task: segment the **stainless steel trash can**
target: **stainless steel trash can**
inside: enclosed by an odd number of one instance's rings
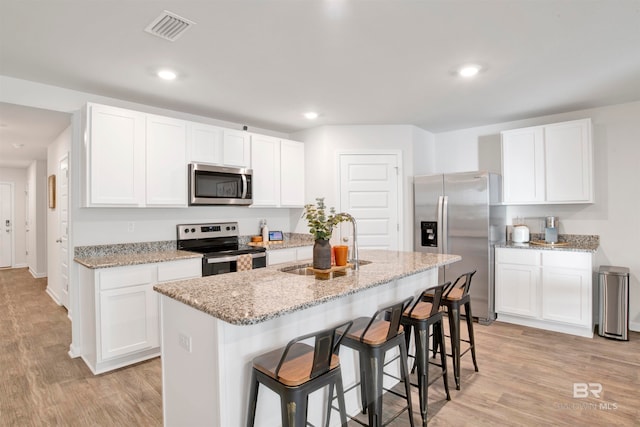
[[[599,270],[599,321],[598,334],[604,337],[628,341],[629,321],[629,269],[625,267],[607,266],[601,266]]]

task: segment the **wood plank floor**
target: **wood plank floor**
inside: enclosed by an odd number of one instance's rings
[[[429,389],[429,425],[437,426],[640,426],[640,333],[631,332],[629,343],[596,337],[588,339],[495,322],[489,326],[475,324],[480,372],[474,372],[469,354],[462,361],[462,390],[457,391],[450,377],[452,401],[445,401],[442,381],[435,382]],[[26,269],[1,269],[0,274],[0,426],[162,426],[161,370],[159,358],[98,376],[93,376],[82,360],[69,358],[68,351],[71,339],[71,325],[65,309],[56,305],[46,293],[46,279],[33,279]],[[601,397],[573,398],[573,383],[598,383],[602,385]],[[386,413],[392,413],[398,401],[385,397]],[[409,426],[406,413],[394,421],[393,426]],[[413,417],[418,426],[420,421],[417,406]],[[417,393],[413,392],[413,401],[417,405]]]

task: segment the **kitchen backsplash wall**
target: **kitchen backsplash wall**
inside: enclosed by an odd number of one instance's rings
[[[292,212],[298,212],[298,217],[303,209],[276,209],[223,206],[200,206],[183,209],[102,209],[98,208],[80,209],[77,214],[83,218],[75,222],[74,235],[75,246],[95,245],[176,240],[176,225],[186,223],[238,221],[239,225],[239,231],[241,235],[259,234],[260,228],[260,219],[267,219],[268,226],[272,230],[290,231]]]

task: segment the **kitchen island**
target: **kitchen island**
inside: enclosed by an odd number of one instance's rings
[[[399,301],[437,283],[437,268],[461,260],[460,256],[388,251],[361,251],[360,258],[371,262],[344,276],[328,280],[316,280],[313,275],[302,275],[280,271],[297,267],[295,263],[274,265],[266,268],[157,285],[153,288],[161,294],[163,397],[164,424],[168,426],[189,425],[234,426],[245,425],[251,361],[255,356],[285,345],[292,338],[361,316],[371,316],[379,307]],[[256,426],[280,425],[279,397],[264,387],[260,388],[256,417]],[[357,381],[357,355],[344,346],[340,351],[345,389]],[[318,426],[323,423],[323,394],[311,395],[309,406],[309,420]],[[347,397],[347,412],[358,413],[359,393],[352,392]],[[339,417],[332,413],[332,425],[339,425]]]

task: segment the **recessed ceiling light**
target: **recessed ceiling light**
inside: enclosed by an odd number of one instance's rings
[[[477,65],[470,64],[462,67],[458,69],[458,75],[462,77],[468,78],[476,76],[479,72],[481,68],[481,67]]]
[[[163,69],[165,70],[159,70],[157,74],[161,79],[169,81],[174,80],[176,79],[177,75],[175,72],[167,69]]]
[[[14,148],[19,149],[24,147],[24,144],[22,143],[14,143],[12,144]]]
[[[305,114],[304,112],[304,117],[310,120],[312,120],[318,118],[318,113],[314,112],[306,112]]]

